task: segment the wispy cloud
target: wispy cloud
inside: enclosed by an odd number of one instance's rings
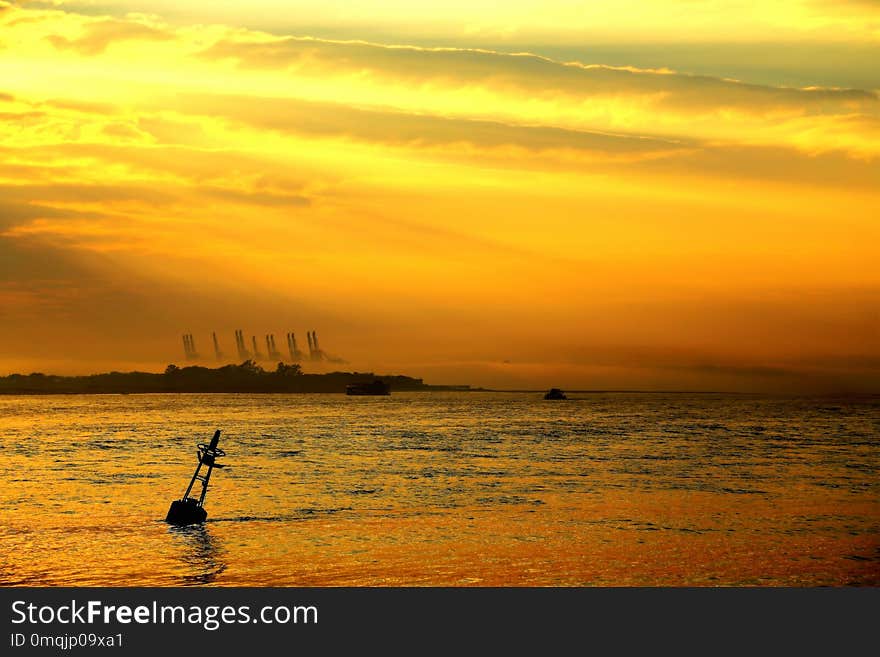
[[[201,53],[202,58],[236,61],[240,66],[281,71],[294,78],[316,80],[335,75],[343,88],[388,87],[388,98],[414,111],[429,112],[425,99],[432,98],[443,113],[478,118],[496,117],[533,122],[547,122],[558,127],[633,132],[640,135],[694,137],[788,144],[813,150],[841,148],[876,153],[880,144],[876,128],[859,130],[860,139],[846,139],[847,125],[854,119],[872,123],[880,114],[880,102],[872,90],[771,87],[718,78],[680,74],[672,72],[555,61],[541,56],[455,48],[424,48],[298,38],[265,38],[255,41],[222,39]]]
[[[108,47],[117,42],[134,41],[166,41],[174,38],[171,33],[139,22],[116,20],[101,20],[84,26],[82,36],[71,38],[54,34],[46,37],[51,44],[61,50],[73,50],[84,55],[94,55],[104,53]]]

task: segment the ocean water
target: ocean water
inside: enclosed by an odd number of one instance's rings
[[[568,401],[548,402],[531,393],[395,393],[388,397],[349,398],[343,395],[145,395],[0,397],[0,584],[45,586],[124,585],[310,586],[461,585],[570,586],[880,585],[880,398],[795,398],[703,394],[573,394]],[[209,518],[204,525],[177,529],[162,522],[171,501],[181,496],[196,464],[196,442],[209,442],[214,429],[221,429],[226,468],[214,472],[206,502]]]

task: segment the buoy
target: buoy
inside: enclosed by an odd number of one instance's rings
[[[165,520],[168,523],[176,525],[186,525],[204,522],[207,518],[207,513],[203,506],[213,468],[224,468],[222,464],[216,463],[216,459],[225,456],[225,452],[217,447],[221,434],[221,430],[216,430],[210,444],[198,443],[198,463],[191,480],[182,498],[172,502]],[[202,485],[201,492],[198,498],[189,496],[197,479]],[[199,474],[204,465],[207,469],[206,474]]]

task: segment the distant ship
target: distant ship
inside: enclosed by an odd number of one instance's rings
[[[377,379],[370,383],[362,383],[350,384],[346,386],[346,394],[351,396],[372,395],[390,395],[390,386],[381,380]]]
[[[551,388],[544,396],[544,400],[563,400],[567,399],[565,393],[561,389],[555,388]]]

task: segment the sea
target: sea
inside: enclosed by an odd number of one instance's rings
[[[349,397],[332,394],[204,394],[0,396],[0,586],[880,586],[880,397],[794,397],[718,394],[572,393],[567,400],[545,401],[540,393],[460,392],[394,392],[389,397]],[[197,443],[207,443],[219,428],[224,469],[214,469],[205,502],[207,522],[177,528],[163,522],[170,503],[183,495],[197,463]]]

